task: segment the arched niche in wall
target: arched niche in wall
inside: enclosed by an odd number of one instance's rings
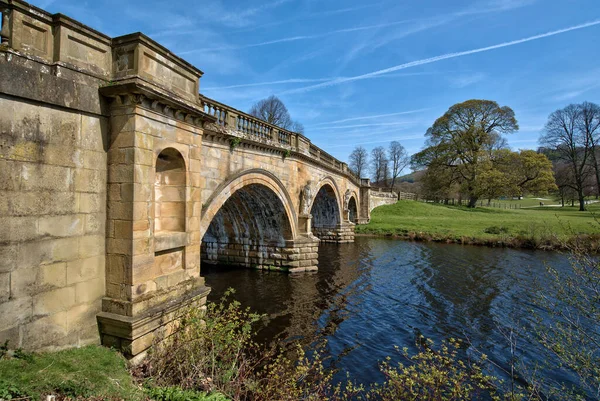
[[[165,148],[158,156],[156,161],[155,182],[155,233],[167,232],[185,232],[186,182],[186,171],[184,158],[175,148]]]
[[[352,196],[349,201],[348,203],[349,221],[353,223],[357,223],[358,214],[356,201],[354,197],[355,196]]]

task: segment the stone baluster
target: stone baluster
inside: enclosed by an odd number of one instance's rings
[[[2,13],[0,36],[1,44],[6,46],[10,46],[11,44],[10,17],[11,10],[7,9],[0,9]]]
[[[221,107],[219,107],[218,110],[218,123],[221,127],[222,126],[224,125],[224,121],[223,117],[224,113],[224,109]]]

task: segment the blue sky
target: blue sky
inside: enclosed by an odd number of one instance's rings
[[[540,131],[551,112],[568,104],[585,101],[600,102],[600,0],[373,0],[369,1],[341,0],[191,1],[130,1],[34,0],[33,4],[52,12],[61,12],[111,36],[142,31],[205,72],[200,84],[201,93],[242,110],[248,110],[254,102],[273,94],[283,99],[293,118],[304,124],[306,135],[317,145],[343,161],[358,143],[369,149],[397,140],[412,154],[423,147],[425,130],[454,103],[474,98],[489,99],[514,108],[521,130],[507,137],[512,149],[536,148]]]

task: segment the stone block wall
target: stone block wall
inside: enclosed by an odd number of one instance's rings
[[[383,192],[371,189],[368,192],[369,201],[368,205],[369,209],[369,213],[375,208],[380,206],[387,205],[395,204],[398,200],[398,195],[394,192]]]
[[[349,243],[354,242],[355,234],[354,227],[355,225],[351,223],[346,223],[334,228],[320,228],[312,227],[312,233],[319,238],[322,242],[343,243]]]
[[[8,340],[11,347],[42,350],[100,342],[95,317],[101,310],[101,300],[104,294],[106,195],[106,154],[104,146],[106,135],[106,118],[65,109],[0,95],[0,329],[0,342]],[[1,68],[12,68],[4,63]],[[56,78],[49,75],[46,79]]]
[[[319,239],[301,239],[294,241],[287,241],[286,246],[252,244],[249,240],[232,243],[220,244],[216,242],[202,242],[202,263],[238,266],[264,270],[270,270],[290,272],[297,272],[317,270],[318,260],[318,249]]]

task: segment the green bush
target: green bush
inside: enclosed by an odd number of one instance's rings
[[[261,346],[253,340],[255,326],[263,317],[241,307],[239,302],[230,300],[231,290],[217,303],[209,303],[205,311],[199,308],[188,308],[180,318],[179,330],[166,340],[156,344],[141,369],[155,386],[177,386],[186,390],[222,394],[233,400],[317,400],[326,399],[337,391],[332,384],[332,372],[325,370],[319,352],[308,357],[298,344],[289,349]]]
[[[485,233],[498,235],[501,234],[506,234],[510,231],[509,230],[507,227],[501,226],[491,226],[484,229],[484,231]]]
[[[453,339],[442,343],[438,351],[433,348],[433,341],[422,339],[418,344],[419,352],[414,355],[410,356],[406,347],[400,351],[406,362],[392,365],[389,358],[380,365],[380,369],[386,378],[383,384],[374,386],[370,389],[369,398],[385,401],[402,400],[469,400],[485,398],[495,400],[500,400],[496,387],[496,379],[483,373],[482,368],[476,363],[465,363],[458,356],[458,352],[461,346],[461,341]]]
[[[179,387],[170,386],[172,387],[152,387],[148,388],[147,393],[150,398],[155,401],[228,401],[228,398],[220,394],[207,394],[203,392],[198,392],[190,390],[184,390]]]

